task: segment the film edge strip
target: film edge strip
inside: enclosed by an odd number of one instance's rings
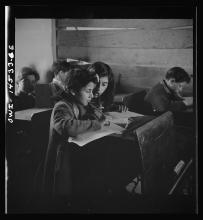
[[[14,84],[15,73],[14,68],[14,45],[10,44],[8,45],[7,66],[7,87],[8,95],[7,112],[7,119],[9,123],[13,123],[14,121],[14,87],[15,89]]]

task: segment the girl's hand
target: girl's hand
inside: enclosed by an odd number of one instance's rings
[[[126,107],[124,104],[120,104],[122,105],[119,105],[119,112],[124,112],[128,111],[127,105]]]
[[[104,120],[103,122],[103,126],[110,126],[110,121],[108,120]]]

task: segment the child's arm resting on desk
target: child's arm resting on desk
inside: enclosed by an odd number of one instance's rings
[[[192,106],[193,104],[193,97],[184,97],[183,103],[184,102],[186,106]]]
[[[152,101],[151,102],[154,110],[155,109],[157,111],[161,111],[159,112],[166,111],[182,111],[186,109],[187,107],[183,101],[175,101],[171,100],[167,97],[164,95],[159,95],[155,96],[154,94]]]
[[[88,131],[93,131],[97,130],[101,128],[101,122],[100,122],[97,120],[79,120],[75,118],[73,107],[72,108],[71,104],[65,103],[57,103],[54,108],[53,111],[53,116],[52,121],[54,128],[59,134],[67,137],[68,136],[74,137],[81,133]]]

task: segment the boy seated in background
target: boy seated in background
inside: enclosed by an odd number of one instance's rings
[[[145,100],[151,104],[155,112],[156,111],[162,112],[167,111],[183,111],[187,109],[187,107],[192,105],[193,103],[193,98],[191,97],[182,97],[180,94],[183,88],[186,84],[190,82],[190,77],[188,73],[183,69],[179,67],[173,67],[167,71],[165,78],[151,89],[147,94],[145,98]]]
[[[191,112],[187,112],[187,110],[193,106],[193,97],[185,97],[181,96],[182,89],[186,86],[186,84],[190,83],[190,79],[191,80],[189,75],[183,68],[179,67],[173,67],[167,71],[165,78],[160,82],[150,89],[150,91],[146,94],[145,99],[146,102],[150,103],[154,112],[159,112],[172,111],[174,115],[175,119],[175,124],[182,125],[188,125],[190,126],[193,121]]]
[[[65,83],[66,80],[68,76],[71,69],[71,64],[65,61],[57,61],[53,63],[52,68],[52,72],[54,73],[54,77],[52,81],[49,85],[50,85],[51,92],[52,106],[53,107],[55,103],[61,99],[61,96],[63,96],[63,94],[66,88]]]
[[[40,77],[39,78],[39,74],[33,68],[29,67],[23,67],[19,73],[18,75],[17,82],[17,91],[15,95],[14,105],[15,107],[15,111],[24,110],[24,109],[33,108],[35,105],[35,86]]]
[[[161,113],[167,111],[172,111],[174,119],[174,125],[175,142],[176,148],[178,152],[178,157],[183,160],[187,160],[195,154],[195,135],[194,131],[195,119],[193,111],[188,111],[189,109],[192,110],[193,104],[193,97],[185,97],[181,96],[182,89],[191,80],[189,75],[183,68],[177,67],[173,67],[167,71],[165,78],[150,90],[145,97],[145,101],[151,104],[154,111]]]

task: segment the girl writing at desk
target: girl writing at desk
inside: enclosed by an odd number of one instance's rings
[[[83,198],[100,195],[101,196],[105,195],[109,189],[113,189],[115,193],[124,190],[126,185],[135,177],[138,167],[139,158],[137,160],[139,154],[138,145],[133,141],[115,137],[107,136],[89,143],[81,148],[73,143],[68,143],[68,137],[74,137],[83,132],[99,130],[103,126],[108,126],[108,122],[101,111],[100,111],[90,103],[93,97],[93,92],[98,82],[97,74],[93,71],[77,69],[73,69],[70,74],[67,80],[67,95],[62,100],[55,104],[52,113],[50,123],[50,129],[49,142],[45,160],[43,185],[46,195],[51,195],[68,198],[72,195],[77,195]]]
[[[69,151],[67,144],[68,137],[74,137],[83,132],[90,131],[98,130],[106,123],[104,115],[96,108],[94,108],[89,104],[93,96],[93,91],[96,86],[98,82],[98,77],[95,73],[91,73],[86,70],[77,69],[73,69],[70,74],[66,82],[66,85],[68,89],[66,93],[60,101],[56,103],[53,109],[50,121],[50,128],[48,149],[47,150],[44,171],[44,188],[50,192],[48,193],[56,193],[54,192],[59,191],[63,194],[69,193],[71,187]]]

